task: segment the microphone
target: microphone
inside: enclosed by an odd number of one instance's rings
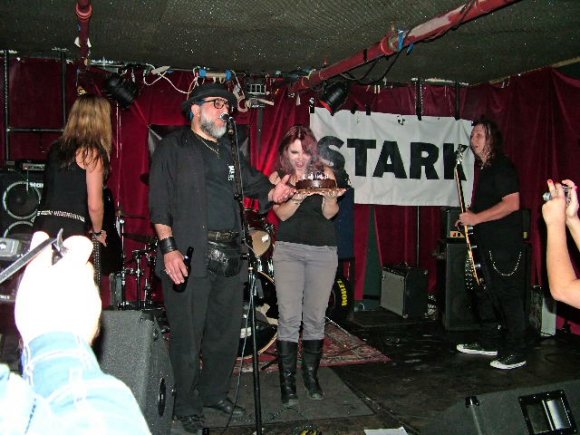
[[[544,202],[550,201],[552,198],[551,192],[547,191],[549,192],[545,192],[542,194],[542,198]],[[565,196],[567,196],[569,191],[569,186],[565,185],[562,185],[563,191]]]
[[[234,118],[227,113],[222,113],[219,118],[223,121],[226,122],[234,122]]]
[[[234,118],[227,113],[222,113],[219,118],[227,124],[227,132],[231,137],[234,133],[235,129],[235,122]]]
[[[461,155],[468,147],[467,145],[460,144],[456,152],[457,155]]]

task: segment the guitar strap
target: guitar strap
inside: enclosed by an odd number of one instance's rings
[[[101,278],[101,259],[100,248],[101,244],[93,234],[91,238],[93,246],[92,256],[93,258],[94,276],[94,280],[97,287],[100,292]]]

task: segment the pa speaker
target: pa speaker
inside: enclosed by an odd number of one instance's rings
[[[420,432],[426,435],[507,435],[570,434],[577,433],[577,420],[580,416],[580,381],[574,380],[560,383],[511,390],[468,397],[446,409],[437,421]]]
[[[10,238],[17,238],[32,234],[32,224],[41,199],[42,191],[44,185],[43,178],[43,172],[19,171],[12,169],[4,169],[0,171],[0,193],[1,197],[0,218],[0,231],[1,237]]]
[[[102,316],[101,333],[95,346],[95,352],[103,371],[116,377],[125,383],[133,393],[153,434],[169,434],[171,429],[173,414],[174,394],[174,379],[167,347],[160,327],[152,313],[137,311],[104,311]]]
[[[438,277],[440,278],[439,289],[445,293],[444,302],[442,307],[442,318],[445,329],[450,330],[470,330],[479,329],[479,324],[475,315],[472,298],[470,294],[465,287],[465,264],[467,252],[467,246],[465,243],[449,242],[444,244],[445,250],[443,257],[444,261],[438,263],[439,269]]]

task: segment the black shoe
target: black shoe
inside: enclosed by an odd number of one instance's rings
[[[478,342],[471,343],[459,344],[455,347],[458,351],[466,354],[473,354],[477,355],[490,356],[494,357],[498,355],[497,349],[491,349],[485,348]]]
[[[245,415],[245,409],[239,406],[233,404],[233,402],[228,398],[226,398],[212,405],[206,405],[206,407],[220,411],[228,415],[232,415],[234,417],[241,417]]]
[[[183,428],[186,432],[195,434],[202,435],[204,426],[204,415],[199,415],[177,416],[176,414],[175,418],[181,422]]]
[[[504,356],[498,358],[490,362],[490,366],[503,370],[509,370],[521,367],[526,365],[526,359],[522,354],[518,353],[511,353]]]

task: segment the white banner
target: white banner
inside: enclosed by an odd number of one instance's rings
[[[355,203],[410,206],[459,206],[458,195],[454,180],[455,154],[460,144],[468,146],[471,129],[471,121],[444,117],[423,116],[421,120],[415,116],[375,113],[340,111],[333,116],[325,109],[317,108],[310,118],[310,126],[325,152],[338,158],[329,159],[335,164],[343,165],[355,190]],[[470,204],[473,185],[474,156],[469,147],[463,154],[463,166],[466,178],[462,183],[466,204]]]

